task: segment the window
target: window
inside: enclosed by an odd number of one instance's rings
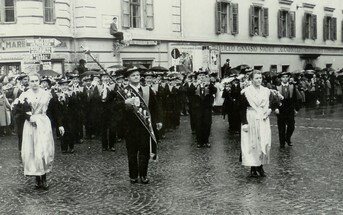
[[[308,13],[305,13],[303,20],[303,38],[306,39],[313,39],[313,40],[317,39],[317,15],[312,14]]]
[[[282,65],[282,72],[288,72],[289,68],[289,65]]]
[[[294,38],[296,35],[296,29],[295,12],[284,10],[279,10],[278,15],[278,37],[280,38],[285,37]]]
[[[15,7],[16,1],[14,0],[0,0],[0,21],[3,23],[12,23],[16,22],[15,11]]]
[[[262,71],[263,66],[254,66],[254,70],[257,70]]]
[[[149,68],[147,69],[151,68],[153,61],[154,60],[141,60],[137,59],[139,60],[123,60],[123,66],[128,67],[133,65],[137,66],[138,65],[142,65],[147,68]]]
[[[20,72],[21,68],[21,64],[18,62],[19,63],[14,62],[12,63],[0,63],[0,75],[10,75],[8,76],[18,75]]]
[[[277,65],[271,65],[270,70],[272,72],[276,73],[277,71]]]
[[[229,2],[222,0],[217,0],[216,5],[216,17],[215,21],[216,33],[218,34],[225,33],[229,33],[229,32],[234,35],[238,34],[239,30],[238,21],[238,4],[229,3]]]
[[[251,6],[250,9],[249,13],[250,17],[249,21],[250,21],[249,25],[250,29],[250,36],[262,36],[266,37],[269,36],[269,12],[268,8],[266,8],[259,6]]]
[[[55,21],[55,0],[43,0],[44,10],[44,23],[54,23]]]
[[[324,25],[323,32],[324,41],[329,40],[335,41],[337,38],[337,19],[334,17],[325,16],[324,18],[323,25]]]
[[[125,28],[141,28],[143,23],[141,22],[144,21],[144,27],[148,30],[153,30],[154,28],[154,13],[153,0],[122,0],[122,27]],[[144,20],[141,19],[144,18]]]

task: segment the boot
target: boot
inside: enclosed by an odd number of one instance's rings
[[[35,188],[38,189],[42,187],[42,183],[41,178],[40,176],[36,176],[36,179]]]
[[[261,177],[266,177],[265,172],[263,168],[263,165],[262,165],[258,167],[257,170]]]
[[[253,177],[258,177],[258,176],[257,172],[256,167],[251,167],[251,169],[250,176]]]
[[[48,188],[49,188],[47,183],[46,174],[45,174],[41,176],[42,182],[42,187],[44,190],[48,190]]]

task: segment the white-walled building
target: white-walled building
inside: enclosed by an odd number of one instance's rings
[[[0,65],[2,74],[18,69],[26,72],[39,69],[39,63],[32,60],[33,49],[29,46],[32,39],[58,39],[61,43],[43,61],[47,66],[59,72],[71,71],[75,66],[80,58],[88,60],[88,67],[97,68],[96,64],[82,52],[81,45],[90,49],[92,53],[105,67],[116,64],[142,64],[148,66],[160,65],[168,68],[173,65],[183,64],[191,70],[196,70],[203,66],[217,72],[228,57],[233,67],[242,64],[247,64],[263,71],[274,70],[285,70],[292,71],[302,69],[309,64],[315,67],[332,67],[336,69],[343,67],[343,0],[338,0],[0,0]],[[121,49],[120,53],[114,56],[112,44],[113,38],[109,33],[109,26],[114,16],[119,18],[118,29],[133,37],[130,45]],[[181,57],[173,60],[171,53],[175,47],[180,51]]]

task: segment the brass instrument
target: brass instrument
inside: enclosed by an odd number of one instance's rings
[[[103,70],[118,87],[118,89],[117,93],[125,100],[129,98],[135,97],[139,97],[139,101],[134,103],[136,104],[132,107],[134,108],[134,113],[144,127],[148,132],[149,133],[152,140],[157,144],[156,136],[155,136],[152,125],[150,112],[148,108],[148,103],[147,105],[141,95],[138,93],[133,93],[121,87],[120,86],[117,82],[106,70],[92,55],[89,50],[84,50],[84,53],[88,55],[92,58],[94,62],[96,62],[99,67]],[[82,45],[81,48],[83,48]]]

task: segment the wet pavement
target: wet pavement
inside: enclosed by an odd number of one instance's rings
[[[117,143],[117,152],[101,152],[101,145],[99,141],[88,141],[81,145],[76,145],[76,155],[61,155],[58,142],[53,172],[48,177],[50,187],[49,191],[34,190],[34,178],[24,176],[17,149],[15,136],[0,139],[0,214],[196,214],[343,214],[343,173],[342,169],[343,159],[343,108],[341,104],[320,109],[301,110],[296,119],[296,128],[293,138],[294,146],[279,150],[277,129],[274,116],[272,119],[272,139],[271,164],[265,167],[267,178],[249,178],[249,169],[241,166],[239,162],[239,137],[227,133],[227,121],[220,116],[214,116],[211,140],[212,148],[197,149],[190,131],[188,117],[182,117],[181,128],[167,134],[165,140],[159,145],[159,162],[150,164],[149,174],[151,181],[150,185],[129,184],[126,151],[123,143]]]

